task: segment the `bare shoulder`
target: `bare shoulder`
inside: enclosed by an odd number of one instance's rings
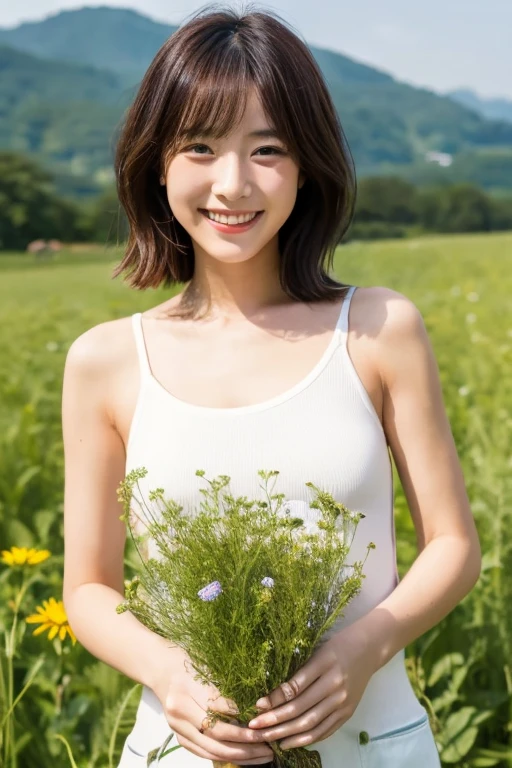
[[[404,386],[410,385],[412,379],[410,374],[411,366],[419,366],[429,357],[431,368],[436,366],[421,313],[414,303],[403,294],[387,287],[379,286],[371,287],[359,287],[354,293],[350,308],[347,346],[350,357],[384,427],[386,399],[392,389],[396,390],[396,383],[399,379]]]
[[[414,302],[403,294],[387,287],[376,286],[358,288],[353,298],[351,310],[351,327],[362,334],[374,337],[380,336],[386,339],[400,335],[414,333],[423,323],[422,315]]]
[[[136,367],[136,353],[130,316],[103,322],[85,331],[72,342],[67,354],[64,373],[64,396],[67,391],[85,392],[88,398],[102,403],[104,411],[109,417],[112,423],[116,423],[115,405],[119,398],[119,392],[123,390],[122,382],[132,378],[131,374]]]
[[[103,322],[90,328],[75,339],[72,343],[67,353],[66,364],[85,373],[92,375],[114,368],[124,358],[127,348],[132,345],[131,318],[127,317]]]

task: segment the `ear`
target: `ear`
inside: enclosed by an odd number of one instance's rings
[[[298,189],[301,189],[304,184],[306,180],[306,178],[305,174],[301,171],[300,170],[298,184]]]

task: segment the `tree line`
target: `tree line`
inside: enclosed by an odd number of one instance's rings
[[[0,152],[0,250],[25,250],[32,241],[39,239],[55,239],[64,242],[91,242],[112,245],[124,242],[128,233],[126,217],[118,202],[116,191],[113,185],[90,202],[59,198],[53,186],[51,174],[25,155],[9,152]],[[494,198],[471,183],[417,187],[403,179],[392,176],[359,178],[356,206],[353,222],[344,240],[404,237],[411,233],[442,232],[446,233],[503,231],[512,229],[512,197]]]

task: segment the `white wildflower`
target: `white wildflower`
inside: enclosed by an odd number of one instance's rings
[[[477,318],[477,316],[473,313],[468,313],[466,316],[466,321],[468,324],[472,324],[476,322]]]
[[[466,297],[468,301],[474,303],[479,301],[479,294],[475,292],[469,292]]]
[[[467,385],[463,385],[465,386],[460,387],[458,391],[460,396],[463,397],[467,396],[469,394],[470,390],[470,389]]]
[[[51,341],[47,343],[46,346],[47,351],[52,352],[54,352],[58,350],[58,345],[55,341]]]
[[[453,297],[458,296],[461,294],[461,288],[457,285],[456,285],[451,288],[450,293]]]

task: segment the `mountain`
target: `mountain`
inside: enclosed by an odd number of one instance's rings
[[[477,112],[488,119],[497,120],[503,120],[512,123],[512,100],[501,98],[483,98],[477,95],[474,91],[467,89],[458,89],[445,94],[458,103]]]
[[[112,160],[116,133],[137,86],[157,50],[176,28],[150,19],[136,11],[101,7],[60,12],[40,22],[24,23],[12,29],[0,29],[0,74],[0,108],[0,148],[31,153],[58,175],[59,183],[81,188],[76,194],[91,194],[99,186],[112,180]],[[402,83],[389,75],[336,52],[310,46],[312,52],[324,74],[356,163],[358,175],[394,173],[414,179],[462,180],[468,176],[478,179],[488,189],[512,188],[512,124],[503,120],[492,120],[449,97]]]
[[[0,148],[24,152],[33,156],[52,171],[78,177],[87,177],[99,172],[96,182],[90,180],[90,193],[95,192],[101,177],[112,164],[112,139],[123,112],[133,96],[133,89],[126,89],[117,73],[99,70],[87,66],[40,59],[1,45],[0,53]]]
[[[117,73],[125,84],[133,84],[140,80],[156,52],[177,27],[156,22],[133,10],[100,6],[60,12],[37,22],[25,22],[12,29],[0,29],[0,43],[41,58],[89,65]]]

